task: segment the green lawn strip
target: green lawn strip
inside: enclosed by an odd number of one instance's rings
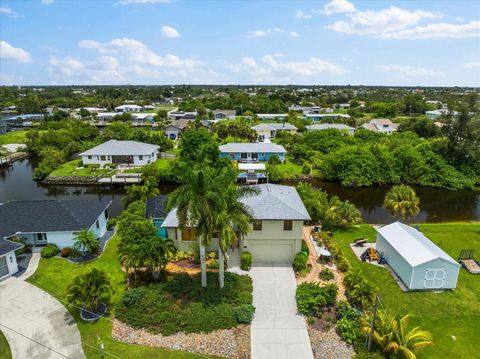
[[[9,344],[5,336],[1,330],[0,332],[0,359],[10,359],[13,357],[12,356]]]
[[[82,160],[73,160],[63,164],[50,173],[50,176],[57,176],[61,177],[70,176],[97,176],[104,173],[113,172],[112,169],[96,169],[95,172],[91,172],[94,169],[86,167],[81,169],[76,169],[81,166]]]
[[[158,159],[153,163],[157,169],[161,171],[162,170],[166,171],[170,169],[170,165],[173,160],[171,159],[165,159],[161,158],[163,159]],[[133,168],[122,171],[125,173],[141,173],[142,168]]]
[[[26,143],[27,139],[26,135],[27,135],[28,131],[12,131],[14,132],[9,132],[5,134],[0,135],[0,145],[14,143]]]
[[[291,162],[286,162],[275,166],[282,175],[282,178],[286,180],[290,179],[294,179],[297,177],[302,175],[302,166]]]
[[[411,313],[411,326],[419,326],[432,333],[434,345],[421,351],[419,358],[474,358],[480,351],[480,343],[477,338],[480,330],[480,288],[478,276],[473,275],[461,268],[456,290],[436,293],[432,292],[402,292],[389,273],[384,269],[358,260],[353,253],[349,245],[354,239],[366,237],[372,242],[376,239],[376,231],[369,225],[362,225],[352,229],[337,231],[334,237],[342,247],[353,268],[361,270],[370,282],[377,287],[384,307],[401,314]],[[480,253],[480,228],[478,224],[423,224],[419,227],[425,235],[455,259],[457,258],[461,249],[475,249],[476,253]]]
[[[97,268],[106,272],[110,275],[115,292],[110,303],[110,309],[120,300],[125,290],[125,273],[121,270],[116,249],[120,238],[116,236],[109,241],[105,251],[98,259],[90,263],[81,265],[72,263],[60,258],[41,259],[38,269],[33,276],[28,279],[29,282],[39,287],[61,301],[65,300],[64,291],[66,286],[78,275],[86,273],[93,268]],[[157,358],[161,359],[186,358],[190,359],[197,358],[206,358],[204,356],[186,352],[126,344],[115,340],[111,337],[112,323],[109,319],[113,318],[111,309],[105,319],[101,319],[91,323],[87,323],[80,319],[79,310],[70,306],[69,310],[76,321],[84,344],[83,347],[87,358],[100,358],[100,352],[92,348],[99,348],[102,340],[105,346],[105,351],[121,358]]]

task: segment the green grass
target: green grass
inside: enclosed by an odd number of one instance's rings
[[[373,242],[376,235],[374,229],[366,224],[349,230],[337,231],[334,237],[339,243],[353,267],[361,270],[372,283],[378,287],[383,307],[402,314],[411,313],[411,326],[419,326],[432,333],[434,345],[421,351],[418,358],[477,358],[480,351],[480,342],[477,337],[480,330],[480,277],[471,274],[461,268],[456,290],[436,293],[432,292],[402,292],[389,273],[384,269],[358,260],[353,253],[349,245],[356,238],[366,237]],[[456,259],[462,249],[475,249],[480,256],[480,225],[476,224],[421,224],[421,231],[434,242],[451,256]],[[456,336],[455,340],[450,336]]]
[[[110,304],[112,308],[121,298],[125,290],[126,277],[118,262],[117,246],[120,239],[116,236],[109,241],[105,251],[98,259],[87,264],[80,265],[71,263],[64,259],[56,257],[48,259],[41,259],[37,272],[27,280],[49,293],[61,301],[65,300],[64,291],[66,286],[78,275],[85,273],[93,268],[103,270],[109,274],[115,291]],[[101,319],[91,323],[86,323],[80,319],[79,310],[74,308],[67,308],[76,320],[84,344],[83,347],[87,358],[100,358],[99,352],[91,347],[99,348],[102,340],[105,346],[105,351],[121,358],[148,358],[171,359],[178,358],[182,359],[204,358],[206,357],[186,352],[147,347],[138,345],[131,345],[114,340],[111,336],[112,324],[110,320],[113,316],[110,310],[105,319]]]
[[[170,169],[170,165],[173,160],[171,159],[158,159],[152,164],[160,171],[167,171]],[[133,169],[128,169],[123,172],[125,173],[141,173],[141,168],[131,168]]]
[[[302,166],[294,163],[288,162],[286,162],[275,166],[282,175],[282,178],[285,180],[295,179],[297,177],[302,175]]]
[[[26,143],[27,139],[26,135],[27,135],[28,131],[15,131],[13,132],[9,132],[5,134],[0,135],[0,145],[14,143]]]
[[[81,166],[81,160],[73,160],[63,164],[56,169],[50,173],[50,176],[61,176],[59,177],[68,176],[98,176],[99,174],[106,173],[112,171],[111,169],[98,169],[94,172],[92,172],[92,168],[88,168],[78,169],[76,168]]]
[[[2,332],[1,330],[0,332],[0,359],[11,359],[12,357],[11,350],[6,338]]]

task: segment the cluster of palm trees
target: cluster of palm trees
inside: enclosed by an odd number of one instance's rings
[[[411,359],[417,359],[416,352],[420,349],[432,345],[432,335],[427,331],[421,330],[420,326],[411,329],[408,327],[409,315],[402,316],[393,314],[386,310],[379,310],[374,325],[373,340],[383,353],[389,356],[400,357]],[[370,324],[367,315],[361,318],[360,323],[362,332],[368,334],[370,331]]]
[[[224,287],[224,267],[225,255],[228,248],[239,241],[249,230],[249,225],[252,219],[248,208],[240,201],[242,197],[258,193],[258,188],[247,186],[237,187],[234,174],[229,167],[219,170],[203,165],[187,168],[181,175],[180,181],[183,184],[170,195],[168,205],[169,209],[176,208],[180,228],[193,228],[199,240],[201,269],[201,283],[203,288],[207,286],[205,250],[212,242],[213,238],[218,238],[219,244],[218,252],[219,264],[219,287]]]

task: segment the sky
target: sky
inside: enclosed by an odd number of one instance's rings
[[[344,0],[322,1],[244,1],[118,0],[0,0],[0,85],[102,85],[225,84],[372,85],[395,86],[480,86],[480,0],[458,1],[351,1]]]

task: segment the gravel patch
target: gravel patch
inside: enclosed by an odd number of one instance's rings
[[[250,325],[242,325],[232,329],[219,330],[209,333],[179,333],[168,336],[164,336],[160,334],[153,334],[143,329],[135,329],[114,318],[112,330],[112,337],[117,340],[132,344],[136,344],[155,347],[159,347],[177,350],[183,350],[208,355],[212,355],[235,359],[250,359]]]
[[[313,352],[315,359],[351,359],[355,354],[353,348],[342,340],[333,328],[325,332],[319,330],[308,326],[308,331]]]

